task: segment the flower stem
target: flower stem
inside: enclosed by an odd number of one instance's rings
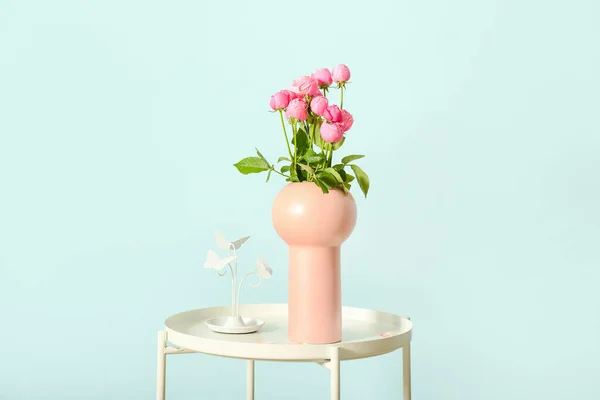
[[[292,154],[289,142],[289,138],[288,138],[285,126],[284,118],[283,117],[283,113],[281,109],[280,108],[279,112],[283,130],[284,132],[286,143],[290,157],[291,158],[292,158]]]
[[[284,177],[288,178],[289,176],[284,174],[277,170],[273,168],[270,170]]]
[[[297,158],[296,160],[297,150],[297,136],[296,138],[297,132],[296,121],[297,120],[293,119],[292,125],[293,135],[294,145],[293,164],[294,169],[296,166]]]
[[[326,155],[324,151],[326,149],[322,148],[326,145],[324,145],[324,140],[323,142],[322,138],[319,138],[321,146],[318,147],[321,147],[321,154]],[[320,121],[319,124],[319,129],[323,123],[323,121]],[[316,132],[315,133],[316,135]]]
[[[340,88],[341,99],[340,102],[340,109],[343,109],[344,93],[344,85],[341,85]]]

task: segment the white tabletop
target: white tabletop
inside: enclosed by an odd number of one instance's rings
[[[340,360],[345,360],[376,356],[396,350],[410,343],[413,325],[410,320],[396,315],[367,309],[343,307],[342,314],[342,342],[324,345],[314,345],[289,342],[287,336],[287,304],[264,304],[260,305],[241,305],[240,314],[245,317],[257,318],[265,321],[265,325],[256,333],[246,334],[222,334],[214,332],[206,326],[205,321],[210,318],[231,315],[231,307],[216,307],[193,310],[171,316],[165,322],[169,342],[179,347],[192,351],[221,356],[257,360],[290,361],[312,361],[321,362],[329,359],[332,346],[339,347]]]

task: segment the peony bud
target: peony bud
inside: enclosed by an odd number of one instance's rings
[[[311,76],[312,78],[316,80],[319,86],[319,87],[326,86],[326,87],[332,84],[332,76],[330,71],[326,68],[320,68],[322,69],[317,69]]]
[[[341,111],[337,105],[331,105],[326,108],[323,114],[324,118],[331,122],[339,122],[342,120],[342,116]]]
[[[326,110],[328,106],[328,101],[326,97],[321,96],[319,97],[314,97],[311,102],[310,105],[310,109],[316,114],[320,116],[323,116],[324,111]]]
[[[302,99],[303,99],[303,95],[298,93],[296,93],[290,90],[286,89],[282,90],[282,91],[287,93],[289,95],[289,99],[290,101],[297,98]]]
[[[352,127],[353,123],[354,122],[353,117],[348,111],[344,109],[345,110],[341,110],[341,125],[342,127],[344,132],[347,132]]]
[[[290,101],[290,98],[287,90],[283,90],[278,92],[271,96],[270,105],[270,107],[274,110],[278,110],[285,109],[288,105]]]
[[[333,143],[341,141],[344,133],[341,125],[337,123],[332,123],[324,122],[320,128],[320,132],[321,136],[326,142]]]
[[[290,89],[294,92],[299,94],[313,96],[317,96],[321,94],[319,88],[317,80],[311,77],[307,76],[302,77],[298,78],[293,81]]]
[[[343,64],[339,64],[333,69],[332,74],[332,80],[335,82],[345,82],[349,81],[350,77],[350,72],[349,68],[345,65]]]
[[[286,118],[294,118],[300,121],[303,121],[307,119],[307,105],[305,101],[300,99],[293,99],[288,105],[286,111]]]

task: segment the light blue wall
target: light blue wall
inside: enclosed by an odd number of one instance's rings
[[[227,303],[229,283],[200,268],[215,229],[233,236],[253,235],[242,255],[248,263],[263,250],[275,269],[275,277],[259,290],[244,293],[248,302],[286,302],[286,249],[270,225],[270,205],[283,181],[240,176],[231,165],[258,146],[271,160],[285,153],[276,116],[267,112],[269,96],[297,76],[343,61],[354,74],[345,104],[357,118],[344,150],[368,154],[362,165],[371,174],[372,190],[367,201],[357,196],[359,223],[343,251],[344,303],[410,315],[416,324],[414,347],[414,398],[424,400],[453,399],[600,399],[600,178],[600,49],[599,7],[596,1],[271,1],[0,1],[0,399],[146,399],[154,397],[156,332],[168,315],[187,309]],[[169,358],[168,396],[172,399],[243,399],[244,362],[198,355]],[[260,364],[256,367],[258,399],[327,399],[328,372],[314,365]],[[343,365],[343,399],[399,399],[401,353]]]

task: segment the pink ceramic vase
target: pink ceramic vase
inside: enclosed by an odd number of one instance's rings
[[[278,234],[289,245],[288,337],[290,341],[303,343],[318,344],[340,342],[342,328],[341,305],[340,247],[354,229],[357,215],[355,202],[352,195],[336,189],[324,194],[316,184],[311,182],[287,184],[275,198],[272,209],[273,224]]]

